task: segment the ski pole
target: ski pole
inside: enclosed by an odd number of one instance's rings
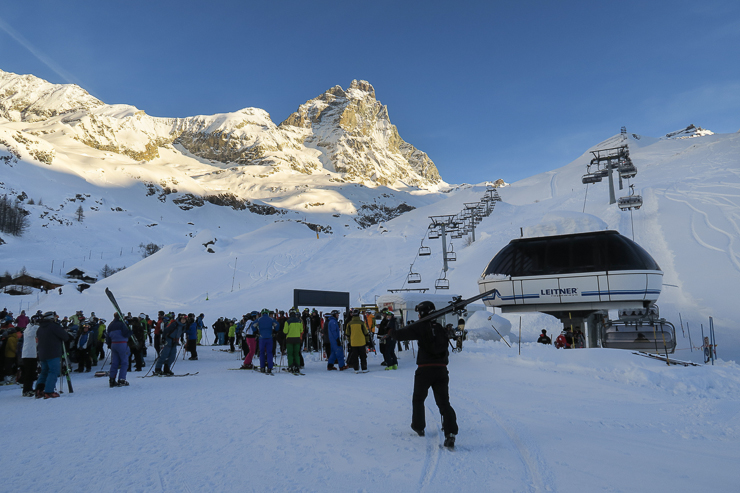
[[[509,348],[511,348],[510,344],[506,340],[495,327],[495,326],[492,325],[492,327],[497,333],[500,337],[502,341],[503,340],[506,343]]]
[[[181,345],[176,357],[173,362],[172,367],[171,365],[170,370],[172,370],[176,364],[179,358],[180,352],[182,352],[183,346]]]

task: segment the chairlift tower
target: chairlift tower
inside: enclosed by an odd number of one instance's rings
[[[619,189],[623,190],[623,178],[632,178],[637,174],[637,170],[631,160],[627,143],[616,148],[599,149],[591,151],[594,157],[587,167],[587,174],[582,177],[582,184],[599,183],[604,177],[608,177],[609,183],[609,203],[612,204],[618,203],[615,195],[613,171],[619,171]],[[590,170],[593,166],[597,169],[594,171]]]
[[[457,215],[443,215],[441,216],[431,216],[429,217],[435,229],[439,231],[442,242],[443,264],[443,270],[446,274],[448,270],[448,264],[447,245],[446,241],[448,232],[455,232],[459,230],[459,226],[457,220]]]
[[[477,221],[476,219],[480,217],[478,214],[478,209],[481,203],[478,202],[474,203],[466,203],[464,204],[468,217],[472,238],[472,242],[475,242],[475,226]]]

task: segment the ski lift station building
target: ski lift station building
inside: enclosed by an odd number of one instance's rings
[[[393,311],[396,317],[401,317],[400,319],[404,325],[410,321],[418,320],[418,316],[414,308],[420,303],[424,301],[431,301],[437,310],[450,304],[457,295],[452,293],[448,294],[426,294],[418,292],[400,292],[398,293],[391,293],[378,296],[376,300],[376,304],[379,309],[386,308]],[[478,303],[473,303],[466,306],[467,313],[463,318],[467,319],[473,312],[480,311],[486,311],[486,305]],[[443,325],[450,324],[457,326],[460,317],[455,312],[444,315],[444,323],[439,320]]]
[[[550,314],[561,320],[565,327],[579,328],[586,335],[588,347],[608,347],[633,348],[625,340],[633,339],[635,350],[659,345],[672,352],[675,347],[675,331],[670,324],[653,316],[640,320],[631,320],[618,334],[608,330],[608,310],[635,310],[649,313],[648,308],[653,307],[661,292],[663,273],[655,260],[638,244],[615,231],[599,231],[564,235],[515,239],[497,253],[478,280],[480,293],[491,293],[482,299],[487,306],[500,308],[503,313],[536,311]],[[611,343],[616,339],[621,340],[619,345]]]

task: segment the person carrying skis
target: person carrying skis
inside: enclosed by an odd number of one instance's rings
[[[417,340],[419,348],[417,355],[417,369],[415,373],[414,386],[412,401],[412,419],[411,428],[420,436],[424,436],[426,423],[424,403],[431,388],[442,419],[442,425],[445,438],[444,447],[453,448],[458,430],[456,414],[449,401],[449,373],[447,367],[449,360],[449,338],[447,333],[441,325],[435,320],[428,320],[423,322],[417,322],[395,330],[395,339],[399,341]],[[418,304],[415,308],[420,320],[434,311],[436,306],[430,301],[425,301]]]
[[[128,342],[131,335],[131,331],[127,325],[121,320],[117,312],[113,314],[114,320],[109,324],[106,334],[106,343],[111,351],[111,365],[109,375],[109,384],[110,388],[129,385],[126,378],[128,367],[128,361],[130,353]]]
[[[181,313],[178,317],[174,319],[163,329],[162,334],[163,340],[165,341],[155,365],[154,376],[165,375],[167,376],[174,375],[170,368],[177,358],[177,351],[178,343],[187,325],[187,314]],[[164,371],[161,370],[164,365]]]
[[[368,332],[357,308],[352,311],[352,317],[348,323],[345,333],[349,340],[350,347],[348,360],[348,364],[354,368],[355,373],[360,373],[360,368],[363,373],[367,373],[367,353],[365,348],[367,343]],[[359,358],[361,364],[357,363]]]
[[[333,310],[330,317],[328,319],[326,332],[330,345],[330,354],[327,360],[327,370],[336,370],[333,363],[338,363],[340,372],[346,370],[350,367],[345,362],[344,354],[340,338],[341,330],[338,319],[339,314],[339,310]]]
[[[257,322],[257,331],[259,335],[260,369],[263,373],[271,374],[273,366],[273,335],[277,330],[277,322],[269,316],[269,310],[265,308],[261,311],[261,315]]]
[[[59,393],[54,391],[56,382],[61,370],[62,345],[72,337],[56,322],[56,314],[53,312],[45,312],[42,317],[36,335],[38,343],[37,348],[37,354],[41,369],[36,388],[36,398],[44,397],[44,399],[59,397]]]
[[[282,330],[285,335],[288,363],[288,371],[292,373],[296,373],[300,372],[301,338],[303,334],[303,324],[296,309],[289,309],[289,317],[285,323]]]

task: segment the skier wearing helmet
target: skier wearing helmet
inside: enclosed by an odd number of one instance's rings
[[[264,373],[271,374],[273,366],[273,333],[277,331],[277,323],[269,314],[269,310],[265,308],[261,311],[261,315],[257,321],[256,328],[259,335],[260,370]]]
[[[411,427],[420,437],[425,435],[425,408],[424,403],[431,387],[442,418],[442,424],[445,438],[444,447],[453,448],[458,429],[455,411],[450,404],[449,399],[448,344],[449,340],[447,332],[436,320],[427,320],[414,323],[396,330],[394,338],[399,341],[412,340],[417,340],[419,348],[417,355],[417,369],[415,373],[414,386],[412,401],[412,420]],[[425,301],[417,305],[415,309],[419,315],[419,321],[436,310],[432,301]]]

